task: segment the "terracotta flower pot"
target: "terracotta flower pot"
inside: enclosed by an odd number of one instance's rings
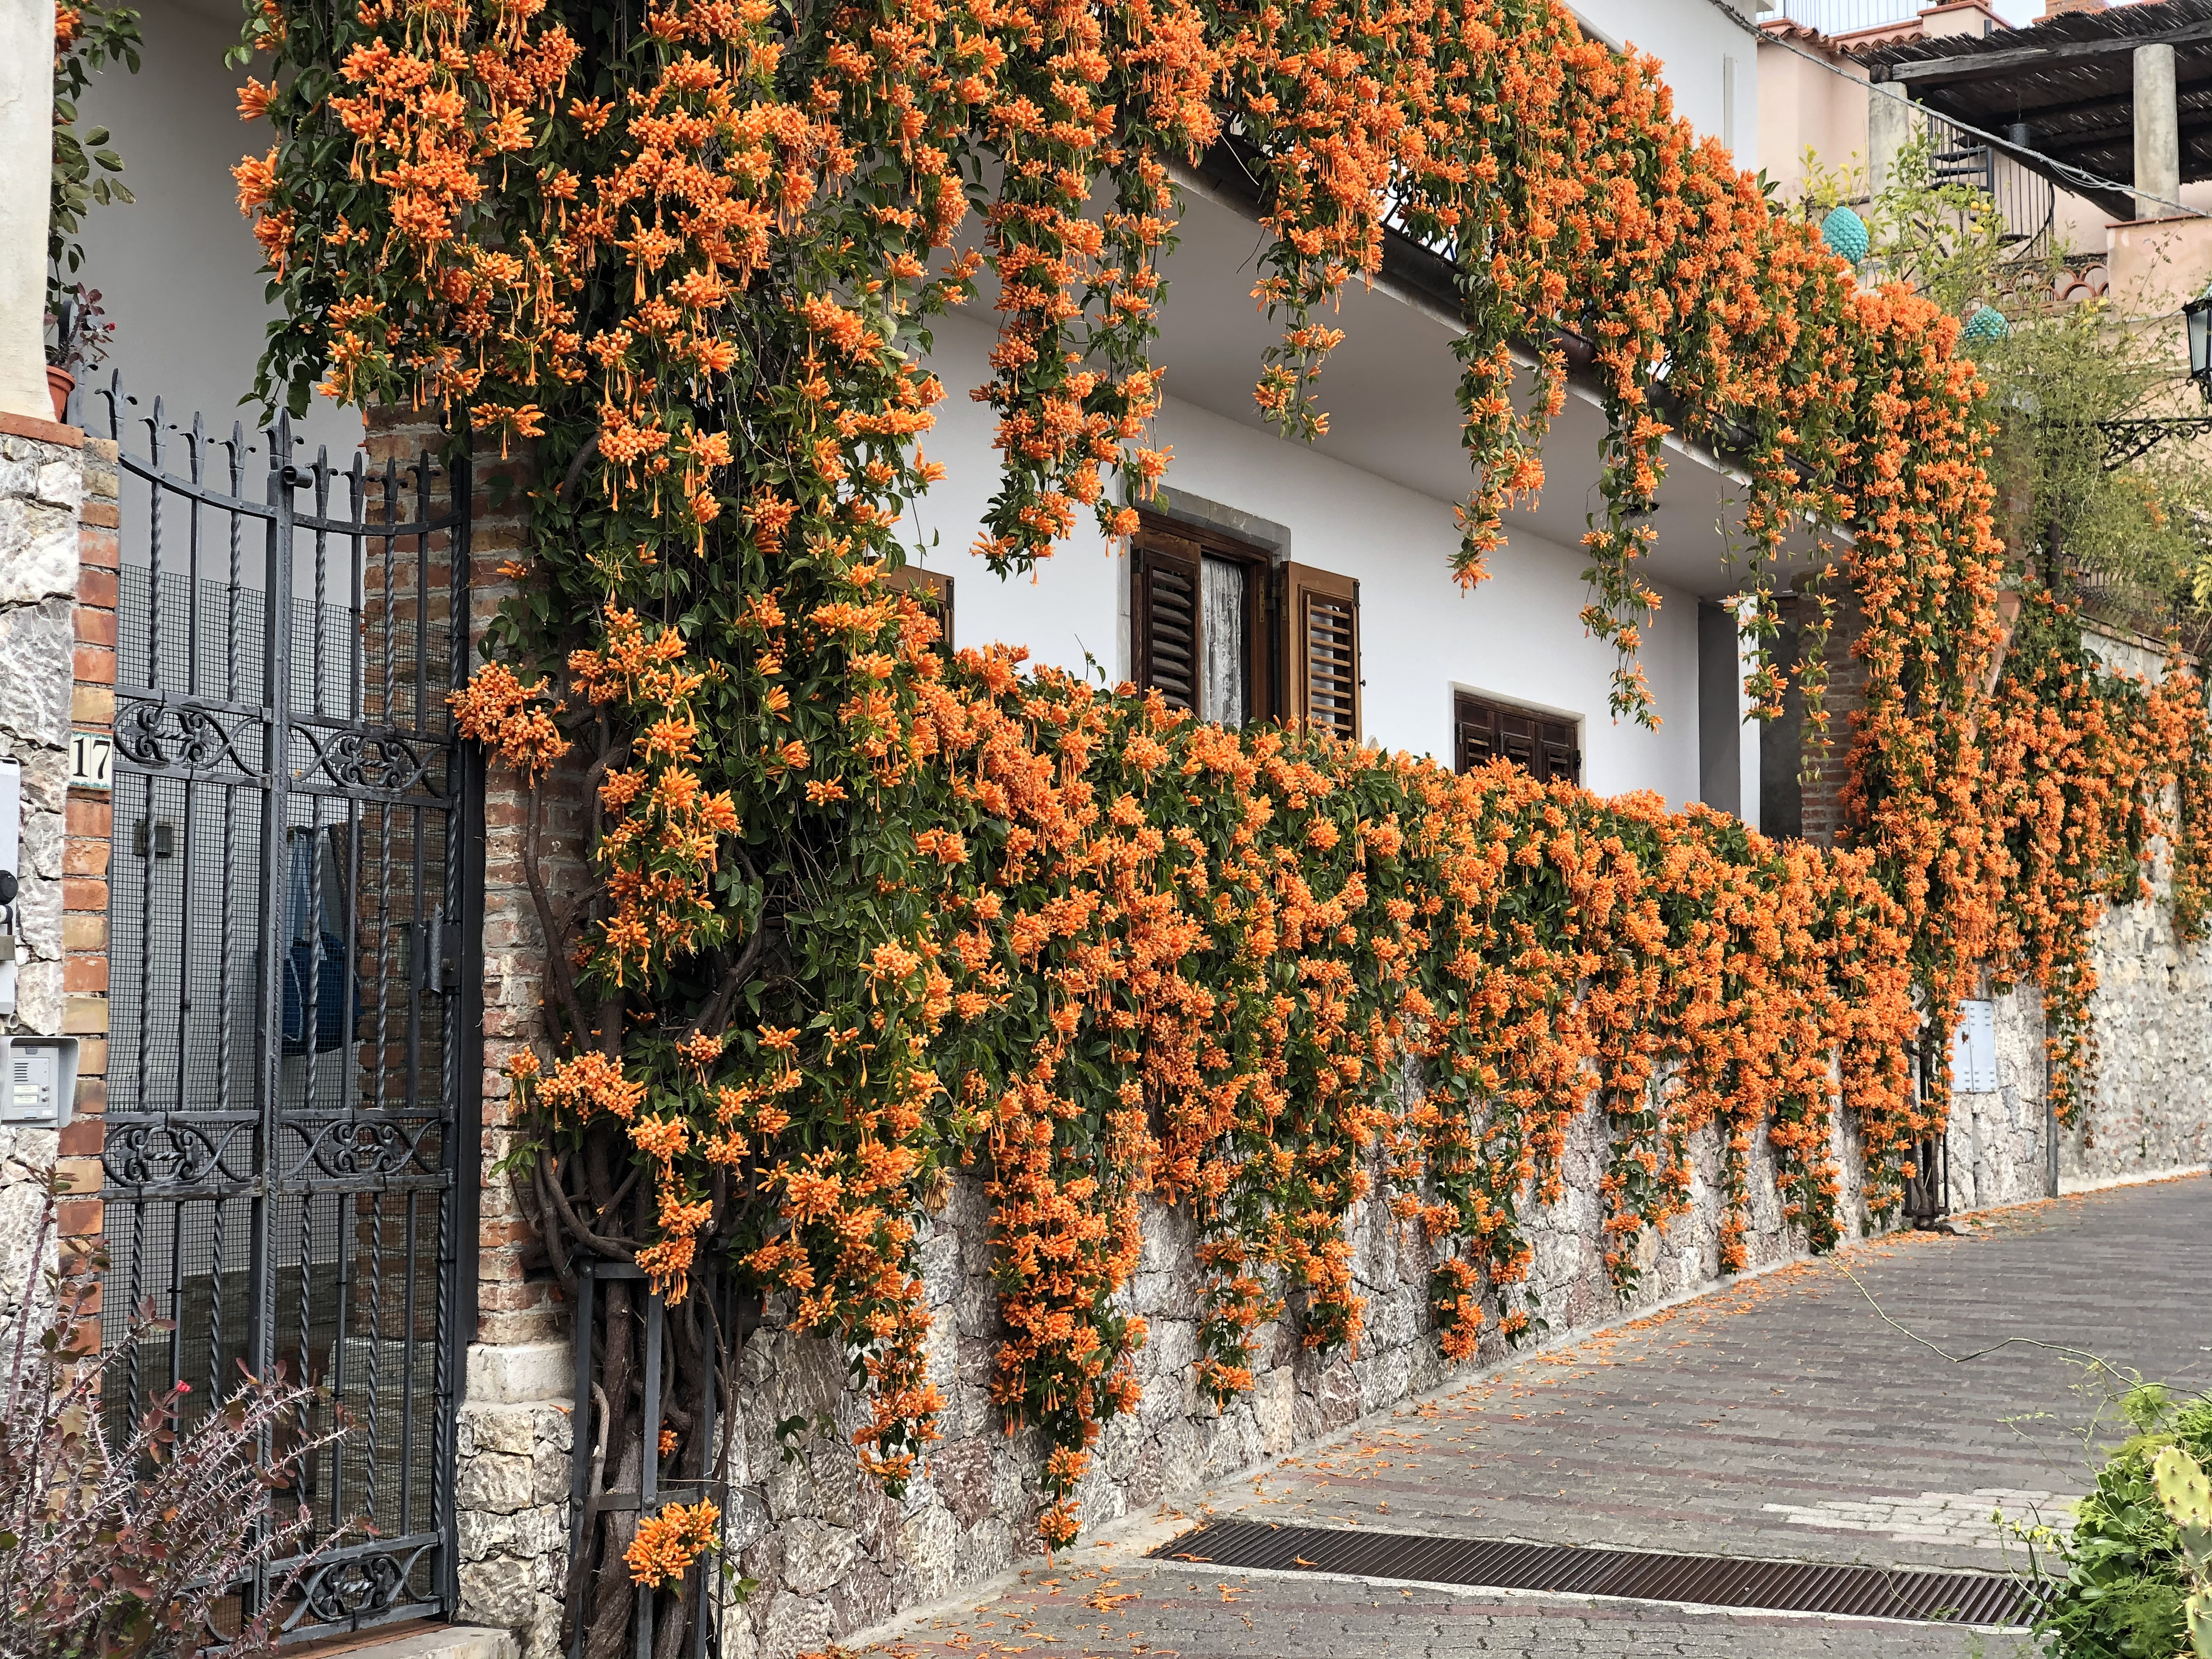
[[[46,368],[46,378],[57,422],[66,422],[68,401],[76,383],[73,374],[58,367],[50,365]]]

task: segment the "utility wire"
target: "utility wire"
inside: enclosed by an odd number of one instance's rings
[[[2179,201],[2142,191],[2136,186],[2106,179],[2016,143],[2014,140],[1978,127],[1929,106],[1904,100],[1911,107],[1924,112],[1962,132],[1971,134],[1996,146],[2003,153],[2034,170],[2045,172],[2054,180],[2091,190],[2108,190],[2173,209],[2179,213],[2193,216],[2199,212]],[[1870,97],[1893,95],[1879,91],[1876,86],[1818,54],[1806,51],[1778,34],[1760,28],[1761,43],[1772,43],[1833,75],[1865,88]]]

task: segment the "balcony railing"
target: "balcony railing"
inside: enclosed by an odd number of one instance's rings
[[[1923,0],[1767,0],[1758,8],[1760,21],[1782,16],[1829,35],[1843,34],[1863,29],[1910,21],[1918,15]]]

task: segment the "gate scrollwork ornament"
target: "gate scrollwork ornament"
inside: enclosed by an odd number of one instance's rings
[[[207,770],[227,769],[247,775],[257,769],[240,754],[233,730],[225,725],[219,712],[188,702],[131,701],[118,707],[114,735],[119,754],[142,769]],[[239,716],[238,725],[258,726],[258,720]]]

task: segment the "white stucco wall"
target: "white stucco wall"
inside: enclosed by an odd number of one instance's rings
[[[12,0],[0,9],[0,411],[45,420],[52,418],[45,373],[43,323],[52,130],[52,58],[54,25],[53,0]]]
[[[1385,745],[1450,758],[1451,692],[1455,685],[1579,718],[1587,784],[1603,793],[1655,788],[1678,806],[1697,796],[1696,600],[1668,592],[1643,657],[1663,720],[1656,733],[1612,722],[1605,707],[1611,650],[1586,636],[1577,616],[1586,599],[1580,554],[1516,526],[1480,587],[1462,592],[1449,573],[1457,538],[1451,505],[1335,459],[1327,441],[1309,448],[1171,398],[1158,422],[1158,436],[1175,453],[1166,488],[1287,526],[1291,558],[1360,580],[1364,734]],[[1029,646],[1034,660],[1085,672],[1086,651],[1113,682],[1130,673],[1125,623],[1127,564],[1088,529],[1030,576],[1000,581],[969,551],[998,473],[992,412],[964,395],[988,376],[988,321],[959,317],[939,324],[932,364],[950,391],[924,451],[951,471],[912,517],[924,564],[955,577],[957,644],[997,641]]]
[[[146,413],[158,393],[172,422],[188,422],[195,410],[222,434],[239,419],[252,431],[258,416],[240,407],[275,311],[266,303],[259,249],[237,208],[230,168],[246,152],[267,148],[267,124],[243,124],[236,115],[236,90],[246,73],[225,67],[222,54],[238,40],[240,12],[234,0],[140,0],[145,42],[143,69],[136,77],[117,69],[95,78],[82,101],[82,121],[109,127],[136,202],[94,210],[87,221],[82,281],[100,292],[117,337],[111,362],[91,377],[102,386],[114,368]],[[360,416],[319,400],[295,429],[313,444],[328,444],[334,459],[350,455],[361,436]],[[84,410],[86,423],[105,435],[106,414],[104,404]]]
[[[1376,290],[1347,293],[1341,319],[1352,332],[1324,391],[1338,429],[1316,447],[1286,443],[1253,422],[1249,387],[1270,328],[1253,314],[1246,259],[1255,228],[1194,200],[1171,274],[1176,294],[1160,360],[1174,368],[1158,435],[1176,455],[1170,487],[1290,526],[1293,557],[1362,580],[1365,731],[1379,743],[1449,757],[1454,685],[1574,716],[1581,722],[1586,781],[1604,793],[1652,787],[1679,806],[1697,794],[1696,599],[1660,583],[1665,603],[1644,653],[1664,724],[1657,733],[1613,725],[1605,708],[1610,654],[1582,632],[1579,534],[1594,474],[1595,427],[1572,412],[1553,438],[1547,517],[1516,514],[1490,580],[1464,594],[1448,574],[1455,535],[1449,495],[1468,482],[1457,443],[1449,328]],[[146,69],[138,77],[106,76],[85,99],[87,118],[112,128],[139,203],[93,216],[86,273],[118,326],[114,363],[145,405],[160,392],[173,422],[201,410],[219,431],[235,419],[270,319],[257,246],[235,210],[228,167],[264,133],[235,119],[235,72],[221,61],[236,33],[229,0],[145,0]],[[951,393],[925,449],[951,471],[913,518],[927,563],[957,575],[960,640],[1026,643],[1038,659],[1083,672],[1086,652],[1111,680],[1127,676],[1125,562],[1086,532],[1031,577],[1000,582],[969,552],[998,472],[991,411],[965,396],[986,379],[992,314],[984,303],[939,325],[937,366]],[[1690,118],[1717,133],[1722,57],[1736,56],[1737,142],[1747,166],[1757,123],[1753,43],[1708,0],[1585,6],[1592,27],[1660,53]],[[358,441],[358,417],[319,402],[302,429],[341,459]],[[1700,495],[1668,532],[1670,546],[1711,542],[1711,508]],[[127,533],[126,560],[144,556]]]
[[[1571,9],[1588,27],[1613,45],[1634,47],[1660,58],[1665,80],[1674,91],[1676,111],[1704,133],[1732,143],[1738,166],[1751,172],[1760,167],[1758,97],[1758,34],[1730,12],[1747,17],[1757,9],[1749,3],[1724,8],[1714,0],[1571,0]],[[1732,79],[1732,97],[1723,102],[1723,78]],[[1732,76],[1724,77],[1723,60],[1734,60]]]

